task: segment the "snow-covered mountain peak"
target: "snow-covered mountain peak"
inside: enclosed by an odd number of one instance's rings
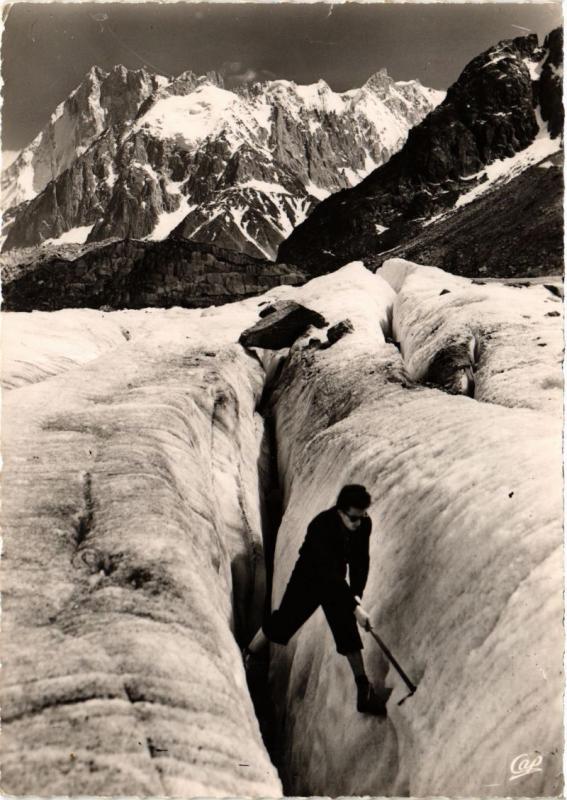
[[[142,103],[170,80],[162,76],[154,75],[144,69],[130,70],[119,64],[109,72],[95,65],[88,71],[79,85],[58,105],[46,126],[20,154],[2,175],[2,209],[8,209],[30,200],[43,190],[48,183],[56,178],[63,172],[109,127],[122,125],[131,121]]]
[[[321,124],[321,115],[335,114],[367,117],[375,125],[381,124],[384,133],[389,132],[394,139],[399,135],[397,120],[391,117],[414,108],[420,90],[408,81],[397,91],[397,85],[387,74],[385,69],[368,79],[363,88],[337,93],[322,79],[312,84],[303,85],[284,79],[257,83],[231,91],[223,87],[222,80],[215,72],[199,77],[189,71],[179,76],[154,96],[148,109],[136,121],[133,131],[145,130],[160,139],[173,139],[192,149],[205,140],[224,134],[235,146],[251,138],[264,143],[267,132],[271,132],[274,121],[274,112],[286,115],[303,124],[307,124],[312,134]],[[442,100],[444,93],[438,93],[433,102]]]
[[[389,75],[386,68],[382,68],[368,78],[363,86],[377,92],[382,92],[386,90],[394,84],[394,80]]]
[[[7,207],[23,200],[32,201],[19,210],[6,242],[7,248],[78,236],[94,241],[110,237],[163,238],[176,230],[176,235],[207,241],[263,257],[274,257],[279,243],[327,194],[356,184],[402,145],[409,131],[440,100],[425,89],[399,90],[384,71],[362,88],[338,93],[323,80],[306,85],[283,79],[248,84],[229,91],[217,71],[198,76],[189,69],[174,78],[129,70],[118,64],[110,73],[95,67],[72,95],[58,108],[48,127],[3,177]],[[41,192],[50,181],[57,181],[57,192]]]
[[[111,72],[123,78],[124,79],[127,75],[129,71],[123,64],[113,65]],[[134,71],[138,74],[149,75],[149,74],[144,67],[139,70]]]
[[[298,85],[296,88],[296,92],[306,109],[310,109],[322,111],[328,113],[334,113],[341,114],[345,109],[345,101],[342,95],[334,92],[325,81],[321,80],[313,84],[304,86]]]
[[[97,65],[93,65],[86,74],[84,79],[82,83],[87,82],[100,82],[106,78],[110,74],[102,68]],[[122,65],[118,65],[119,67]]]
[[[142,129],[159,139],[172,139],[189,147],[197,145],[206,138],[213,137],[229,126],[231,122],[243,122],[244,103],[236,94],[204,81],[187,94],[180,95],[164,93],[135,124],[133,132]]]

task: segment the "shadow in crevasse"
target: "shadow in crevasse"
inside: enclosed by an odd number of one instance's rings
[[[262,621],[271,613],[271,602],[273,579],[275,550],[278,530],[282,520],[282,495],[279,482],[276,441],[273,420],[269,411],[264,407],[265,426],[259,463],[260,510],[261,514],[264,552],[265,574],[265,594],[263,600]],[[255,659],[247,673],[247,678],[249,689],[259,723],[264,743],[274,765],[280,771],[280,756],[278,750],[276,733],[275,704],[270,694],[269,677],[269,649],[265,650],[262,658]]]
[[[278,466],[277,442],[272,407],[272,395],[281,374],[285,359],[281,358],[276,368],[265,382],[262,394],[255,411],[264,419],[263,432],[257,459],[258,497],[262,534],[262,552],[258,547],[253,556],[253,564],[233,564],[233,584],[242,579],[249,588],[244,608],[235,606],[235,635],[240,646],[245,647],[271,611],[271,601],[276,543],[283,512]],[[270,692],[269,675],[269,649],[265,650],[261,658],[254,658],[247,671],[247,682],[265,746],[275,767],[281,773],[281,760],[278,750],[276,732],[275,705]],[[248,351],[251,356],[259,360],[254,351]]]

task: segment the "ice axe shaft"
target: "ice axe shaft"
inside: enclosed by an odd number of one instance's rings
[[[414,694],[417,688],[412,682],[407,675],[384,642],[371,626],[369,626],[368,630],[386,656],[397,671],[410,691],[409,695],[408,695],[398,702],[400,706],[403,702]]]

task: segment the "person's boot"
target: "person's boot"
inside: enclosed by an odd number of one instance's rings
[[[251,666],[254,655],[247,647],[242,648],[242,657],[245,670],[247,673]]]
[[[372,714],[378,716],[387,716],[386,704],[393,690],[384,687],[378,690],[374,689],[366,676],[362,676],[356,679],[357,689],[357,710],[362,713]]]
[[[268,659],[265,653],[259,654],[252,652],[246,646],[242,651],[243,664],[248,679],[255,680],[267,673],[268,665]]]

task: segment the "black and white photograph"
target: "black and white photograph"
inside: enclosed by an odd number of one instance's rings
[[[2,7],[1,75],[2,509],[0,789],[12,797],[283,798],[287,797],[554,798],[564,793],[564,498],[562,445],[564,338],[563,20],[561,2],[76,2],[6,2]]]

